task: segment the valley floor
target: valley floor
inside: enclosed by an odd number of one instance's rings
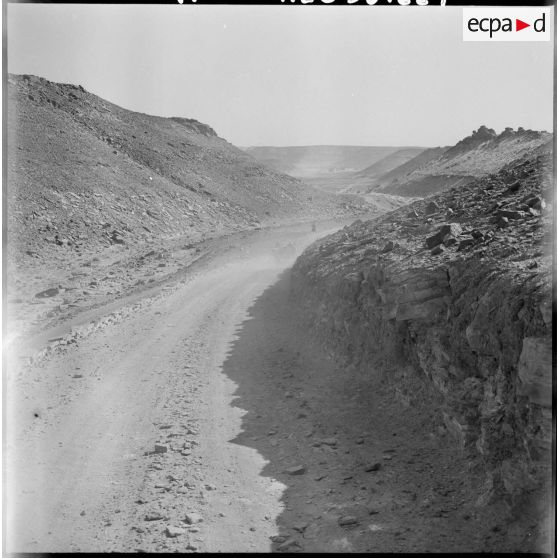
[[[293,320],[294,309],[289,306],[289,267],[294,259],[273,257],[273,246],[292,240],[299,251],[322,231],[310,236],[308,226],[277,236],[251,237],[239,252],[217,251],[185,272],[147,290],[115,308],[94,311],[102,326],[59,345],[42,357],[31,361],[15,351],[8,353],[6,466],[7,478],[6,551],[11,552],[135,552],[302,551],[307,552],[534,551],[529,530],[493,513],[475,509],[465,481],[468,471],[453,442],[430,431],[432,410],[426,393],[423,406],[405,407],[382,382],[382,374],[366,376],[345,368],[314,344]],[[67,339],[69,323],[57,323],[56,333]]]

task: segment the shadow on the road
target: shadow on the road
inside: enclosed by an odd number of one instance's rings
[[[431,485],[421,486],[418,477],[433,473],[427,464],[419,463],[414,474],[405,476],[406,458],[420,462],[424,454],[439,453],[439,448],[429,435],[432,421],[431,412],[402,412],[400,406],[392,402],[393,391],[377,374],[361,374],[356,369],[338,364],[312,341],[302,325],[292,316],[296,314],[289,299],[290,269],[261,295],[249,310],[247,319],[240,325],[222,370],[237,384],[234,405],[244,410],[241,433],[230,442],[256,449],[267,462],[260,475],[278,480],[286,486],[281,499],[283,510],[276,519],[277,536],[270,544],[270,549],[279,551],[346,552],[443,550],[445,540],[443,520],[448,511],[442,508],[432,532],[414,533],[410,538],[401,516],[401,509],[410,512],[417,507],[417,492],[426,498]],[[453,455],[451,451],[439,461],[446,465]],[[449,473],[441,471],[442,484]],[[439,540],[431,541],[434,531]]]
[[[293,527],[302,528],[302,524],[292,524],[293,514],[299,516],[298,504],[293,497],[300,489],[301,485],[310,482],[308,466],[299,462],[297,454],[298,436],[293,436],[293,431],[312,427],[304,424],[292,411],[298,401],[298,394],[293,393],[292,376],[298,372],[301,354],[300,342],[288,311],[288,294],[290,275],[289,270],[283,272],[276,283],[264,291],[248,311],[248,317],[238,328],[227,358],[223,365],[223,372],[237,385],[233,405],[242,409],[246,412],[242,420],[242,429],[238,436],[229,442],[256,449],[267,462],[260,475],[280,481],[286,488],[281,498],[283,512],[275,519],[278,538],[269,541],[270,550],[279,548],[294,551],[302,549],[302,532],[294,531],[298,536],[293,535]],[[288,468],[303,464],[306,468],[304,474],[291,476],[285,473]]]
[[[298,312],[289,298],[290,274],[288,269],[255,302],[238,328],[222,370],[237,385],[233,405],[244,410],[241,433],[229,442],[255,449],[267,462],[260,474],[283,484],[282,511],[275,519],[277,536],[270,540],[270,550],[293,552],[448,552],[522,551],[522,535],[498,513],[474,507],[478,493],[471,489],[472,472],[456,444],[440,431],[440,413],[431,388],[419,377],[406,378],[407,396],[398,394],[390,377],[397,370],[377,371],[369,368],[363,372],[335,361],[311,337],[299,320],[293,318]]]

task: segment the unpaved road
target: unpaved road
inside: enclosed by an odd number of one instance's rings
[[[436,427],[437,403],[420,381],[410,382],[411,406],[386,378],[401,371],[394,368],[360,372],[334,359],[311,339],[296,318],[297,309],[290,298],[288,268],[292,261],[270,257],[270,247],[286,238],[266,233],[265,240],[248,239],[240,251],[217,250],[202,263],[133,297],[121,307],[107,306],[108,318],[103,318],[103,306],[95,309],[100,325],[84,336],[76,336],[33,364],[9,352],[6,406],[6,551],[11,552],[215,552],[219,551],[396,552],[530,551],[537,523],[517,525],[506,510],[478,508],[466,479],[472,475],[456,444]],[[308,228],[295,234],[299,251],[309,239]]]
[[[250,305],[294,258],[276,259],[260,246],[237,260],[222,255],[175,286],[168,286],[148,304],[136,305],[134,313],[102,328],[22,371],[16,362],[11,362],[7,406],[7,550],[28,552],[170,550],[227,551],[269,551],[270,537],[278,532],[273,519],[281,512],[282,483],[259,475],[266,462],[256,450],[229,442],[240,433],[243,411],[232,405],[236,384],[221,371],[231,345]],[[187,525],[188,514],[198,514],[203,522]]]

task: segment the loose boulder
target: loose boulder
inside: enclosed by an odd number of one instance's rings
[[[50,288],[35,294],[36,299],[37,298],[47,298],[52,297],[58,295],[60,291],[59,290],[58,288]]]
[[[442,244],[447,237],[458,237],[462,232],[462,227],[457,223],[451,223],[445,224],[434,234],[426,239],[426,246],[431,250],[440,244]]]

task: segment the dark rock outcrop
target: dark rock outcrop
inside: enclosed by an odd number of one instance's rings
[[[478,506],[497,503],[509,510],[520,510],[524,497],[530,493],[544,494],[549,490],[552,434],[552,298],[550,213],[548,208],[536,215],[518,209],[524,204],[544,204],[553,197],[549,153],[511,164],[505,170],[461,188],[455,188],[433,199],[413,203],[411,214],[406,206],[375,221],[354,224],[310,247],[295,264],[292,274],[292,294],[311,330],[337,356],[369,374],[384,374],[394,387],[394,396],[404,388],[404,376],[398,371],[411,369],[429,385],[439,404],[439,427],[452,436],[470,461]],[[510,192],[508,185],[520,180],[520,187]],[[452,209],[452,223],[445,222],[447,209]],[[432,201],[441,209],[431,214]],[[430,248],[444,247],[434,256]],[[387,252],[385,245],[398,242]],[[456,242],[443,242],[451,236]]]

